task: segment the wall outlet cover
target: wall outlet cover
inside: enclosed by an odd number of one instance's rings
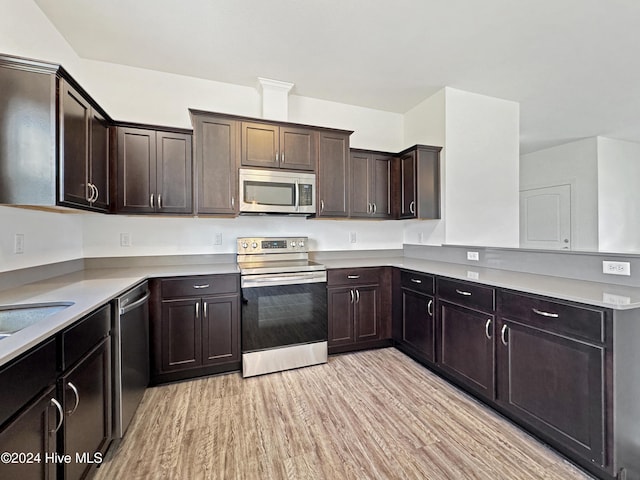
[[[620,275],[629,276],[631,275],[630,270],[630,262],[610,261],[603,261],[603,274]]]
[[[120,233],[120,246],[123,247],[130,247],[131,245],[131,237],[130,233]]]
[[[478,261],[479,261],[479,252],[471,251],[467,251],[467,260]]]
[[[350,232],[349,236],[350,242],[351,243],[356,243],[357,241],[357,237],[356,232]]]
[[[17,254],[23,254],[24,252],[25,241],[25,237],[23,233],[16,233],[14,239],[14,253]]]

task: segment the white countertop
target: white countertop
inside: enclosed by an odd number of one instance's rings
[[[85,270],[14,288],[0,292],[0,305],[54,302],[73,302],[73,305],[9,336],[0,341],[0,365],[4,364],[93,311],[100,306],[119,296],[140,282],[150,278],[163,277],[239,273],[237,264],[225,264],[122,268]]]
[[[640,308],[640,288],[601,283],[488,268],[418,259],[406,257],[374,257],[355,259],[339,259],[335,260],[323,259],[322,263],[328,268],[351,268],[375,266],[391,266],[457,279],[476,282],[492,286],[504,288],[602,307],[618,310],[623,310]]]
[[[150,278],[199,275],[239,273],[238,264],[232,263],[174,266],[145,266],[126,268],[89,269],[25,285],[0,292],[0,305],[54,302],[73,302],[73,305],[36,323],[0,341],[0,365],[4,364],[108,302],[125,292],[140,282]],[[374,256],[369,258],[341,258],[337,259],[323,258],[319,260],[327,269],[390,266],[457,279],[477,282],[483,284],[618,310],[624,310],[640,308],[640,288],[630,287],[479,267],[396,256]]]

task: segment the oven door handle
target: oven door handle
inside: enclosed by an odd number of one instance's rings
[[[326,282],[326,273],[322,272],[321,274],[316,273],[312,274],[284,275],[248,278],[246,277],[242,278],[241,288],[246,288],[266,286],[289,285],[299,283],[315,283]]]

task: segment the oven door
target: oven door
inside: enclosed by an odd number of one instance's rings
[[[327,323],[327,306],[326,271],[297,273],[253,275],[242,276],[242,354],[264,350],[327,341],[328,336]]]

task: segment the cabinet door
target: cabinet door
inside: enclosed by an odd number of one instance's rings
[[[156,135],[157,166],[156,171],[156,211],[164,213],[192,213],[192,136],[187,134],[164,132],[158,131]]]
[[[227,119],[207,118],[197,118],[195,126],[196,147],[197,209],[197,214],[227,214],[236,215],[238,211],[238,178],[237,174],[238,164],[238,156],[240,151],[239,122]]]
[[[354,302],[355,308],[355,329],[356,327],[355,337],[356,341],[365,341],[378,340],[380,337],[380,294],[378,286],[368,286],[360,287],[354,289],[355,298]]]
[[[494,349],[493,338],[494,316],[445,302],[440,302],[440,328],[439,363],[442,369],[472,389],[492,400],[494,396]]]
[[[118,144],[117,167],[117,211],[124,213],[151,213],[155,211],[156,198],[155,194],[156,186],[156,131],[124,127],[118,127],[117,132]]]
[[[416,152],[410,152],[400,158],[400,218],[416,218],[416,159]]]
[[[83,478],[92,466],[94,461],[100,461],[101,457],[95,457],[94,453],[104,454],[111,439],[111,373],[110,338],[106,338],[71,370],[60,378],[59,389],[65,414],[62,432],[64,453],[72,456],[72,462],[64,465],[64,480],[74,480]]]
[[[372,216],[379,218],[389,218],[391,215],[391,204],[390,200],[391,190],[390,180],[391,176],[391,157],[379,155],[373,155],[370,161],[369,176],[369,184],[370,182],[369,193],[370,202],[372,205]]]
[[[318,193],[318,216],[325,217],[347,217],[349,213],[349,173],[348,168],[349,160],[349,136],[345,134],[321,132],[319,140],[319,156],[317,173]]]
[[[435,352],[434,319],[433,315],[434,309],[432,296],[425,295],[408,289],[402,288],[402,342],[406,345],[413,349],[424,358],[431,362],[435,362]]]
[[[201,315],[202,304],[199,298],[193,299],[163,301],[161,319],[161,358],[163,371],[171,371],[194,367],[202,365],[202,345],[201,328],[202,324]]]
[[[93,206],[102,211],[108,211],[110,205],[109,190],[109,126],[105,119],[97,112],[92,109],[90,120],[90,181],[94,188],[94,197],[92,203]]]
[[[275,168],[279,168],[279,127],[274,125],[246,122],[242,122],[241,126],[242,132],[241,161],[241,166],[254,166]]]
[[[605,355],[604,348],[563,336],[553,334],[518,323],[502,319],[498,343],[498,402],[516,416],[582,457],[599,465],[605,465],[605,421],[606,417],[605,386],[603,380]]]
[[[369,171],[371,155],[358,152],[352,152],[350,156],[350,217],[370,217],[373,208],[370,199],[369,189],[370,185],[369,179],[370,175]]]
[[[355,342],[354,316],[353,312],[354,308],[355,294],[351,288],[328,288],[328,331],[329,329],[328,345],[332,346],[347,345]]]
[[[280,168],[315,171],[318,156],[317,141],[318,133],[310,129],[282,126],[280,128]]]
[[[54,480],[56,476],[56,463],[45,461],[45,455],[53,455],[56,451],[56,427],[60,419],[60,415],[55,405],[55,387],[51,387],[28,406],[19,416],[0,431],[0,452],[21,453],[38,455],[40,460],[30,463],[22,462],[10,463],[0,462],[0,478],[7,479],[31,479]]]
[[[203,298],[202,302],[203,308],[202,339],[203,357],[203,364],[219,364],[239,361],[240,338],[239,325],[239,295],[232,295]]]
[[[91,108],[88,102],[77,92],[63,80],[60,104],[60,167],[61,183],[60,200],[65,203],[84,206],[89,205],[89,198],[91,194],[87,185],[89,169],[88,163],[89,151],[89,123]]]

